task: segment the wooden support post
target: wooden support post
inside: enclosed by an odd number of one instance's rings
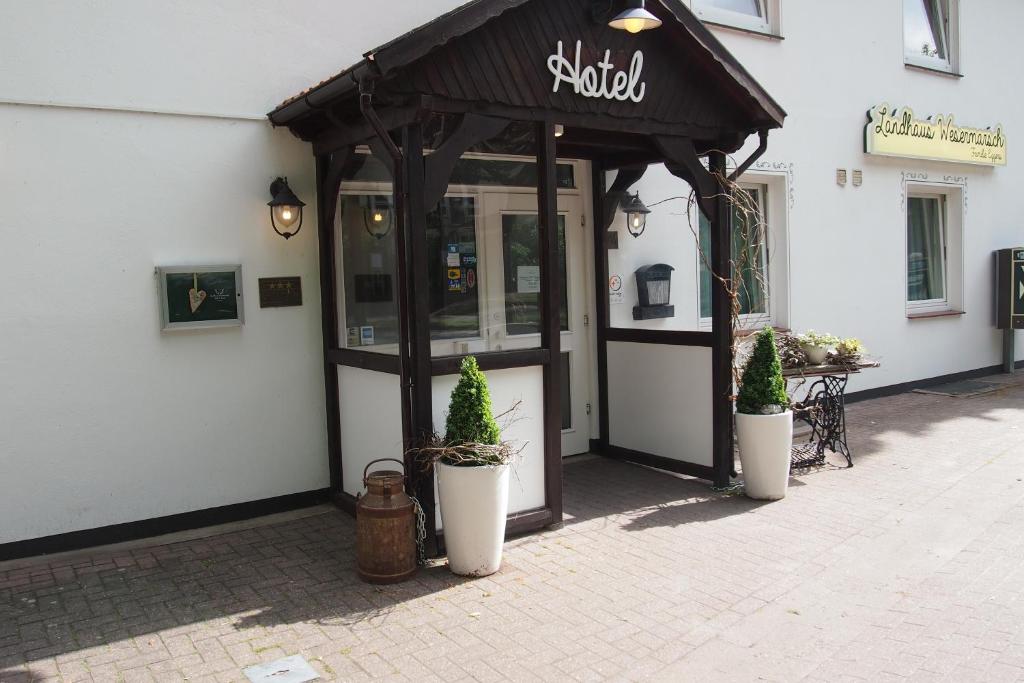
[[[410,385],[413,440],[417,441],[433,432],[430,310],[428,287],[424,286],[429,281],[426,212],[424,200],[424,185],[425,181],[422,128],[418,121],[403,128],[403,172],[406,194],[406,219],[409,256],[408,280],[404,284],[410,305],[409,315]],[[406,465],[413,494],[419,499],[426,516],[426,552],[432,556],[437,554],[437,543],[433,471],[424,475],[415,464],[407,460]]]
[[[611,214],[618,208],[607,201],[608,193],[606,188],[605,171],[602,164],[596,160],[592,163],[594,211],[594,234],[596,313],[596,336],[598,395],[599,440],[598,447],[602,451],[608,447],[610,438],[607,349],[607,331],[610,319],[609,300],[608,242],[607,234],[612,221]]]
[[[733,332],[732,327],[732,305],[729,295],[729,285],[716,277],[712,277],[712,337],[713,466],[715,486],[722,487],[729,485],[734,466],[733,421],[733,406],[731,398],[733,392],[732,355]],[[722,278],[731,279],[731,212],[727,192],[722,181],[726,176],[726,158],[722,152],[711,152],[709,156],[709,171],[714,177],[714,195],[711,202],[711,249],[710,260],[712,272]]]
[[[561,399],[560,303],[562,299],[558,242],[557,175],[554,123],[544,122],[536,125],[538,181],[538,202],[540,271],[541,347],[550,351],[549,358],[543,369],[545,494],[546,502],[552,513],[552,524],[560,524],[562,520]]]
[[[340,175],[337,184],[328,181],[331,174],[331,155],[316,156],[316,179],[320,273],[322,333],[324,359],[327,439],[331,495],[335,496],[343,491],[341,459],[340,412],[338,368],[329,358],[329,353],[339,345],[335,260],[334,219],[338,198]]]

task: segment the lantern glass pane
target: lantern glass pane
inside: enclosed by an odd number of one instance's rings
[[[651,306],[669,304],[670,280],[651,280],[647,282],[648,298]]]
[[[277,227],[283,231],[297,224],[301,211],[301,207],[284,205],[272,207],[274,220]]]

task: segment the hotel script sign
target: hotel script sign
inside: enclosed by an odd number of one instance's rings
[[[865,130],[865,150],[868,154],[995,166],[1005,166],[1007,162],[1007,140],[1001,126],[997,125],[995,129],[975,129],[956,125],[953,115],[933,117],[927,120],[916,119],[911,108],[894,109],[887,104],[881,104],[868,111],[869,121]]]
[[[553,92],[557,93],[563,81],[571,85],[575,93],[587,97],[623,101],[630,100],[639,104],[644,98],[646,91],[646,84],[640,81],[643,68],[643,53],[638,50],[634,52],[628,70],[619,70],[610,76],[610,72],[615,66],[611,59],[611,50],[605,50],[603,58],[595,65],[582,65],[582,41],[577,40],[575,46],[575,58],[571,62],[564,54],[563,40],[557,42],[557,52],[549,56],[547,63],[548,69],[554,76]]]

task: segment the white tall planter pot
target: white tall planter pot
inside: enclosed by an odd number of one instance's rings
[[[736,423],[745,492],[749,497],[760,500],[778,500],[784,498],[787,492],[790,468],[793,428],[792,411],[774,415],[755,415],[736,413]]]
[[[456,467],[438,463],[438,485],[444,540],[450,569],[456,574],[467,576],[484,576],[492,574],[500,568],[508,507],[509,465],[493,466]]]

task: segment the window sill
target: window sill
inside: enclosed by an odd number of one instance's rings
[[[906,317],[911,320],[926,319],[948,317],[956,317],[965,315],[965,311],[953,310],[924,311],[917,312],[909,311],[907,312]]]
[[[909,62],[905,62],[905,66],[907,69],[936,74],[956,79],[964,78],[963,74],[951,69],[946,69]]]
[[[781,41],[786,40],[783,35],[769,31],[758,29],[754,29],[713,20],[702,20],[706,26],[725,29],[763,38]]]

